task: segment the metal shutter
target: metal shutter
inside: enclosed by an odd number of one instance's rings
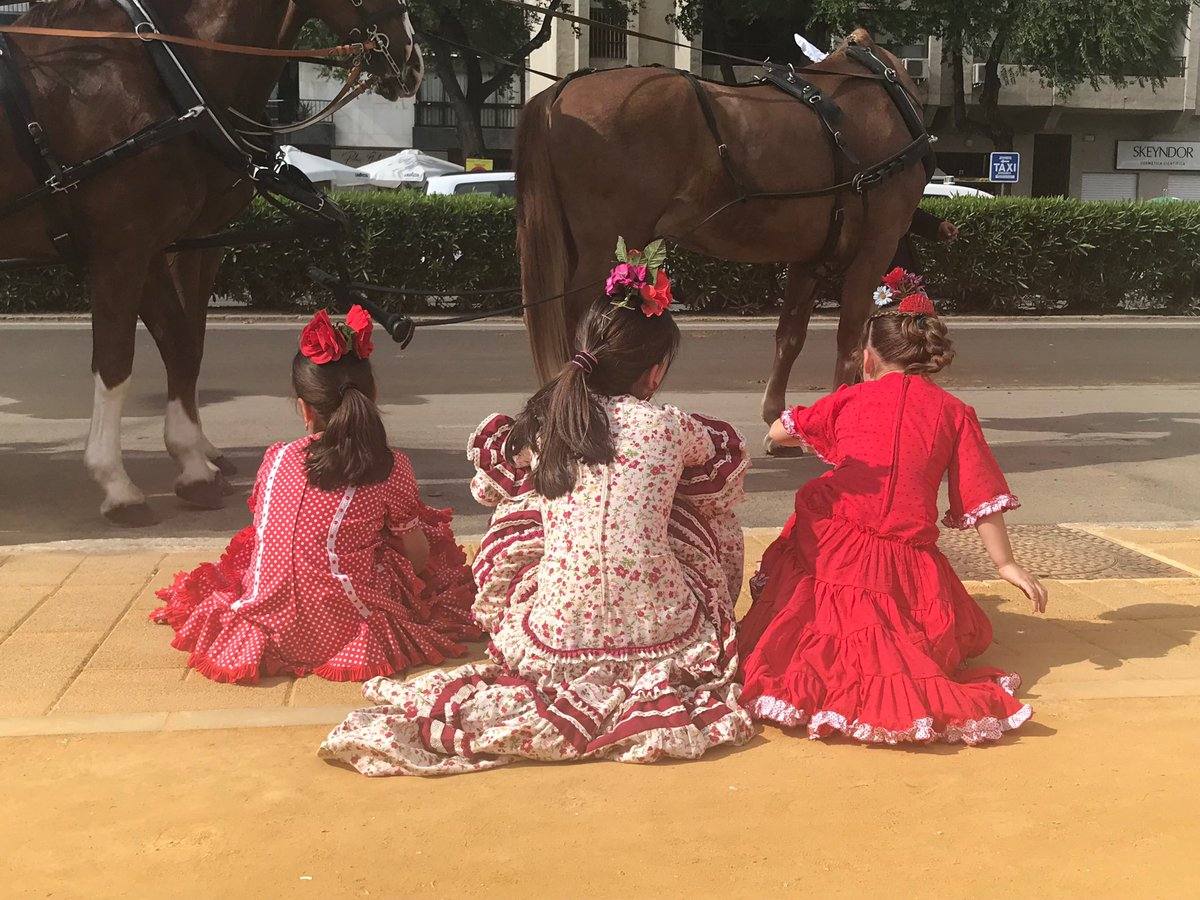
[[[1081,185],[1081,199],[1085,201],[1116,200],[1137,200],[1138,182],[1138,173],[1083,173]]]
[[[1172,197],[1184,200],[1200,200],[1200,175],[1170,175],[1168,179],[1166,195]]]

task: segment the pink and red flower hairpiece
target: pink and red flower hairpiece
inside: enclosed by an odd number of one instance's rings
[[[666,268],[666,252],[663,240],[654,241],[643,250],[631,250],[627,248],[624,238],[619,237],[616,249],[617,264],[611,271],[606,283],[606,293],[612,300],[612,305],[621,308],[632,309],[639,308],[648,317],[660,316],[667,311],[673,301],[672,286]]]
[[[323,365],[338,361],[351,351],[359,360],[367,360],[374,350],[372,336],[373,322],[370,315],[359,305],[355,304],[350,309],[344,322],[334,323],[325,309],[318,310],[302,331],[299,342],[300,352],[315,365]]]
[[[925,291],[925,283],[923,278],[900,267],[896,267],[885,276],[882,284],[875,292],[873,298],[876,306],[882,308],[896,307],[895,311],[901,314],[936,316],[937,312],[932,300]]]

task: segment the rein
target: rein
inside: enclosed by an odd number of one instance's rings
[[[298,60],[319,60],[326,65],[331,60],[364,56],[378,48],[372,41],[368,41],[303,51],[225,43],[184,36],[166,34],[141,28],[131,32],[10,25],[0,25],[0,34],[94,40],[118,40],[166,43],[221,53]]]

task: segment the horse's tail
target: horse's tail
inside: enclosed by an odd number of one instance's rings
[[[560,370],[570,353],[570,338],[567,332],[566,297],[562,296],[568,288],[569,236],[550,156],[550,135],[551,115],[556,92],[549,88],[531,100],[522,111],[518,127],[516,151],[517,210],[518,224],[517,234],[523,303],[530,304],[524,314],[536,370],[542,382],[546,382]]]

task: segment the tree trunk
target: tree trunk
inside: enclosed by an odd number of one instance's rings
[[[965,95],[966,90],[964,69],[965,63],[961,32],[956,32],[949,38],[947,48],[950,55],[953,92],[953,122],[955,131],[962,133],[970,130],[967,111]]]
[[[983,117],[984,129],[996,150],[1012,150],[1015,130],[1002,117],[999,110],[999,98],[1001,87],[999,67],[1008,36],[1007,30],[1001,30],[995,37],[991,45],[985,65],[985,76],[979,104]]]
[[[472,104],[469,100],[464,99],[460,101],[452,101],[452,105],[455,115],[460,144],[465,158],[486,157],[488,152],[482,124],[482,112],[481,105]]]
[[[702,45],[710,50],[718,52],[728,52],[728,28],[723,3],[718,0],[710,0],[703,6]],[[718,57],[722,80],[729,84],[735,84],[738,79],[732,62],[724,57]]]

